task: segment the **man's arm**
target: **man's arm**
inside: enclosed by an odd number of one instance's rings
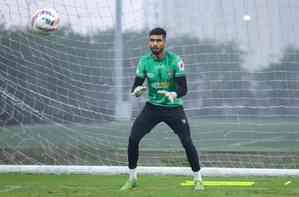
[[[142,86],[142,85],[145,80],[146,79],[136,76],[132,87],[131,89],[131,93],[133,93],[133,92],[136,88],[138,86]]]
[[[180,76],[182,77],[176,77],[175,80],[176,86],[176,90],[177,98],[178,98],[182,97],[186,95],[188,90],[187,87],[187,81],[185,76]]]
[[[131,90],[131,95],[138,97],[142,95],[146,90],[146,88],[147,87],[143,86],[143,83],[145,79],[146,78],[143,78],[136,76],[132,87]]]
[[[176,77],[175,80],[176,87],[176,91],[171,92],[163,90],[159,90],[158,93],[167,97],[171,102],[172,103],[174,102],[176,98],[179,98],[185,96],[187,93],[187,84],[185,75],[180,77]]]

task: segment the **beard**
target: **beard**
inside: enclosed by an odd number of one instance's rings
[[[158,55],[163,52],[163,49],[157,48],[151,48],[151,52],[155,55]]]

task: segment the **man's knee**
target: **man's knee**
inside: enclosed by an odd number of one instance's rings
[[[131,135],[129,138],[129,144],[134,145],[138,145],[140,140],[138,137],[134,136]]]
[[[188,147],[193,146],[193,143],[191,137],[183,137],[185,138],[181,138],[181,142],[184,148],[185,146],[185,148]]]

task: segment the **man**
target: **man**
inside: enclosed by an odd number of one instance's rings
[[[151,53],[145,55],[140,58],[137,67],[135,80],[131,92],[133,96],[140,97],[148,88],[148,99],[142,111],[136,119],[132,126],[131,133],[129,138],[128,151],[129,180],[121,187],[121,190],[129,190],[135,188],[137,185],[137,174],[136,170],[139,151],[139,143],[144,136],[151,131],[154,126],[161,122],[166,123],[175,133],[179,138],[185,150],[186,154],[194,175],[195,190],[203,190],[202,177],[201,177],[199,161],[197,151],[192,141],[188,122],[183,107],[183,102],[182,97],[186,95],[187,91],[187,84],[184,69],[184,64],[181,58],[177,55],[164,49],[166,46],[166,31],[161,28],[153,28],[149,34],[149,41],[148,45],[151,51]],[[147,78],[147,88],[142,85]]]

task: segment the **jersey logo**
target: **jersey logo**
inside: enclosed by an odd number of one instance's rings
[[[180,71],[184,71],[185,69],[185,65],[183,61],[181,61],[177,64],[179,65],[179,69]]]
[[[147,76],[149,78],[153,78],[154,76],[154,74],[153,73],[149,73],[148,71]]]

